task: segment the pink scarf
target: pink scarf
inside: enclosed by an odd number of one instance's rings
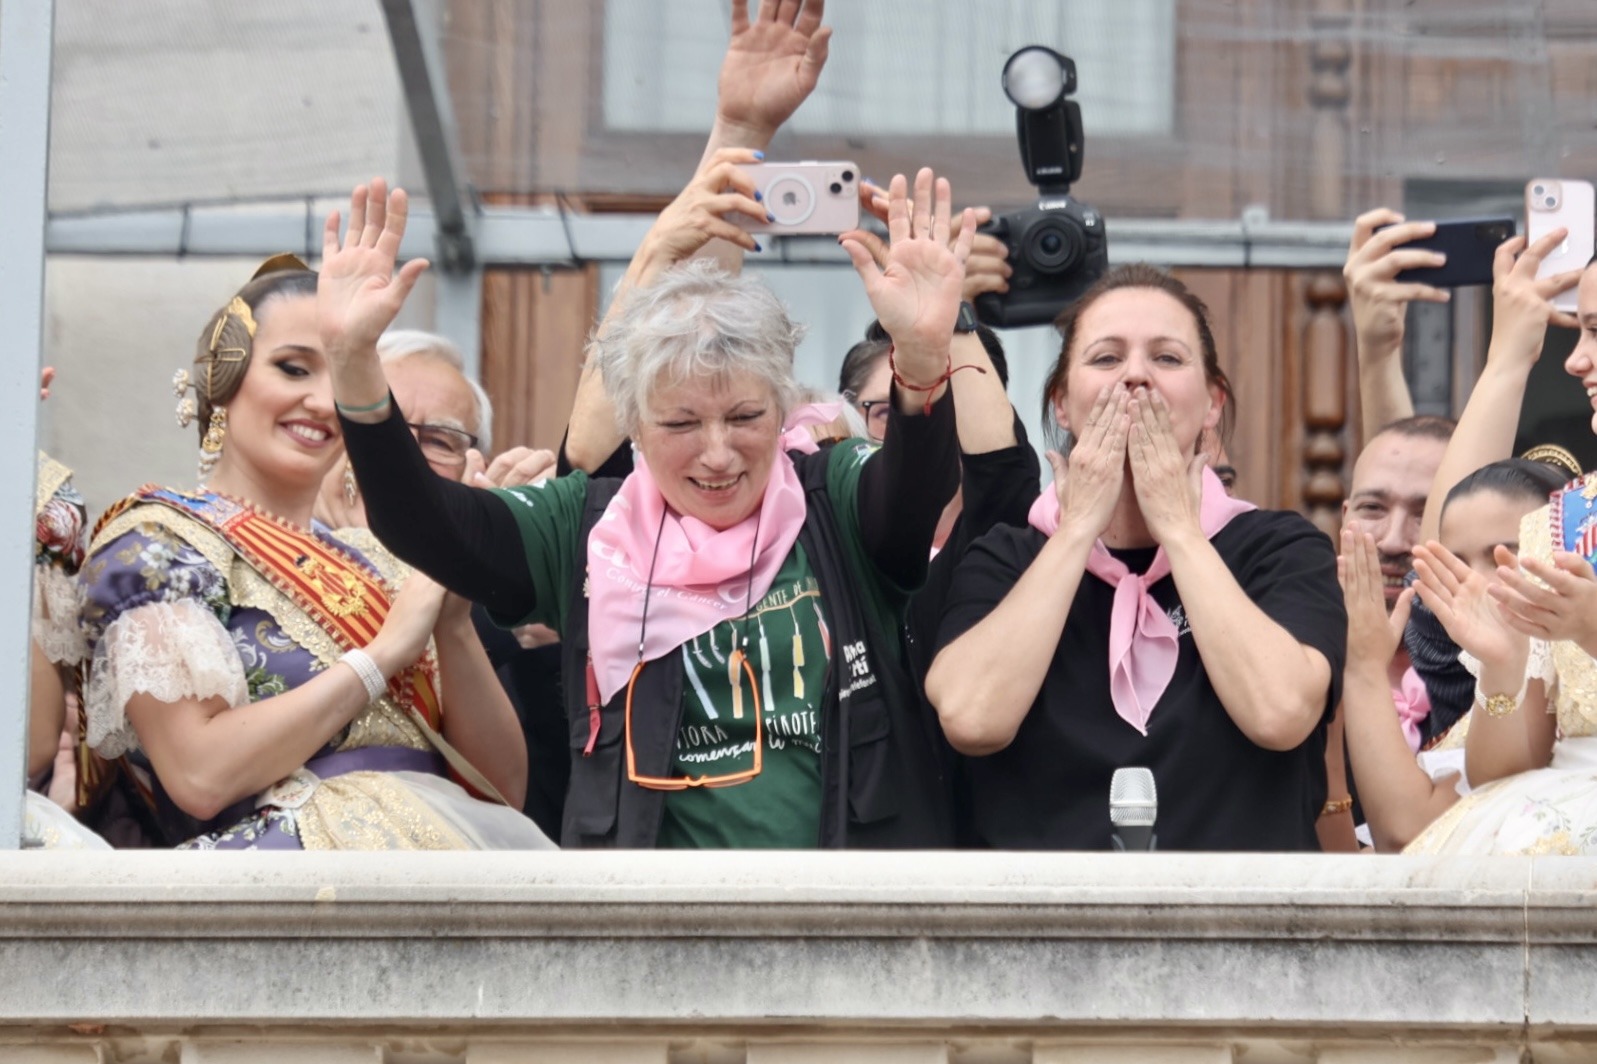
[[[796,542],[806,514],[804,491],[787,448],[813,453],[818,448],[805,425],[829,421],[837,415],[819,406],[803,406],[789,414],[759,512],[730,528],[718,531],[698,519],[670,511],[641,453],[635,456],[635,467],[592,530],[587,545],[590,609],[588,622],[590,651],[601,700],[606,703],[627,684],[638,657],[639,634],[643,634],[643,660],[654,661],[725,621],[743,616],[747,604],[761,602]],[[654,570],[645,629],[643,613],[652,560]]]
[[[1391,689],[1403,733],[1411,751],[1417,753],[1422,743],[1420,725],[1429,714],[1432,708],[1426,687],[1412,665],[1402,675],[1399,686]]]
[[[1146,737],[1148,718],[1174,676],[1179,655],[1179,632],[1148,590],[1171,571],[1169,561],[1161,546],[1147,572],[1138,576],[1111,555],[1100,539],[1093,547],[1087,561],[1086,570],[1115,589],[1110,625],[1109,664],[1111,697],[1116,713]],[[1253,504],[1230,498],[1213,470],[1203,469],[1199,521],[1203,533],[1210,539],[1240,514],[1256,509]],[[1059,528],[1060,514],[1056,490],[1051,486],[1043,491],[1028,513],[1031,526],[1050,536]]]

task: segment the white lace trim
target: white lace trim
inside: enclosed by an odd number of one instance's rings
[[[1553,643],[1532,637],[1529,640],[1529,651],[1522,686],[1533,680],[1541,680],[1549,696],[1548,712],[1554,712],[1552,695],[1556,687],[1557,674],[1552,652]],[[1458,656],[1458,661],[1478,683],[1482,667],[1480,661],[1469,652],[1461,649]]]
[[[248,702],[248,690],[241,659],[228,632],[211,610],[191,598],[173,601],[149,603],[123,613],[107,629],[95,649],[85,696],[88,742],[104,757],[116,757],[138,746],[137,739],[126,718],[125,707],[135,694],[146,693],[165,703],[222,696],[231,706]]]
[[[86,640],[80,622],[84,598],[83,588],[78,580],[54,565],[35,566],[35,574],[31,633],[33,639],[52,663],[59,665],[74,665],[83,660],[87,653]]]

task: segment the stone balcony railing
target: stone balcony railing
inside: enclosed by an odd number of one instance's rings
[[[1131,1064],[1315,1064],[1597,1060],[1597,860],[1566,858],[1467,860],[1258,856],[935,854],[607,854],[374,855],[126,853],[106,856],[28,852],[0,856],[0,1062],[227,1064],[326,1061],[342,1064],[822,1064]]]

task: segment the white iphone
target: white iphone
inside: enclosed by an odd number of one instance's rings
[[[840,234],[859,227],[860,169],[851,161],[830,162],[764,163],[740,165],[751,176],[774,221],[747,219],[738,222],[749,233],[793,234]]]
[[[1595,216],[1597,212],[1593,183],[1584,180],[1536,178],[1526,184],[1526,231],[1531,244],[1551,230],[1562,227],[1568,230],[1568,238],[1542,261],[1537,277],[1584,269],[1593,257]],[[1557,309],[1573,314],[1577,311],[1578,293],[1576,288],[1571,288],[1551,300]]]

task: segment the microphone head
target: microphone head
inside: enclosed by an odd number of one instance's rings
[[[1129,767],[1116,770],[1112,775],[1110,794],[1110,819],[1114,826],[1143,826],[1150,827],[1156,822],[1157,798],[1154,777],[1150,769],[1143,767]]]

